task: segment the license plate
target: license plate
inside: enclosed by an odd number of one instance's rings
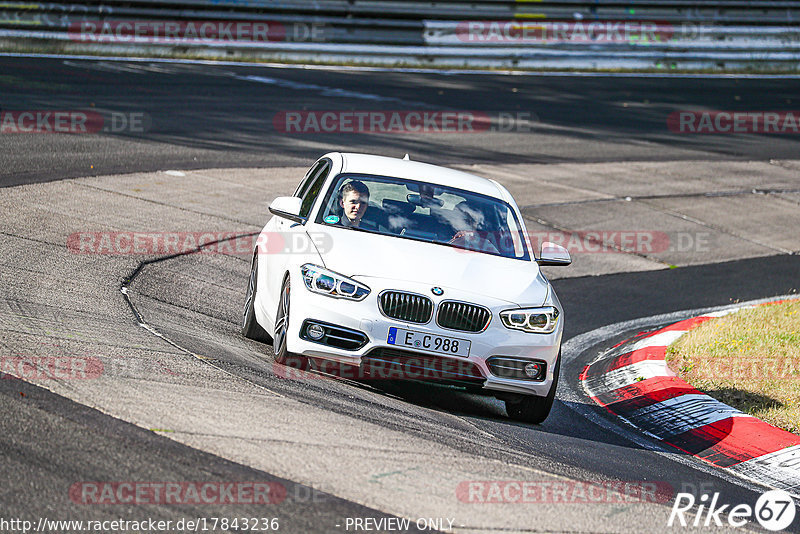
[[[408,330],[394,327],[390,327],[387,340],[389,344],[403,347],[407,347],[436,353],[466,357],[469,355],[471,342],[467,340]]]

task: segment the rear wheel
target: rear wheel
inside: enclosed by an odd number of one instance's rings
[[[526,396],[519,400],[512,401],[508,400],[505,401],[507,414],[510,418],[517,421],[535,424],[540,424],[548,417],[554,401],[560,371],[561,355],[560,350],[559,352],[553,373],[554,375],[553,382],[547,396],[543,397],[537,396]]]
[[[256,320],[255,311],[255,300],[258,274],[257,276],[258,269],[257,252],[253,258],[247,289],[241,330],[244,337],[266,343],[271,343],[273,338],[266,332]]]

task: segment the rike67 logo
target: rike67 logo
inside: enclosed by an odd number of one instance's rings
[[[740,504],[733,506],[729,504],[719,505],[720,494],[717,492],[710,496],[704,493],[698,501],[692,493],[678,493],[666,526],[697,527],[743,527],[750,521],[754,519],[764,528],[771,531],[778,531],[783,530],[790,526],[794,520],[796,513],[795,502],[790,494],[781,490],[771,490],[760,496],[753,508],[748,504]],[[693,518],[688,517],[696,504],[697,508]]]

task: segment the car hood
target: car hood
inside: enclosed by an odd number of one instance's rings
[[[541,274],[535,262],[512,259],[440,245],[396,237],[380,235],[340,228],[325,227],[331,238],[327,250],[319,250],[326,268],[354,278],[372,277],[428,284],[486,296],[522,306],[539,305],[543,304],[547,296],[549,284]]]

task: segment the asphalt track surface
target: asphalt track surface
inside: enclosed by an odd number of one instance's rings
[[[796,156],[798,145],[792,138],[773,136],[685,138],[667,132],[665,115],[683,108],[763,110],[792,109],[800,80],[528,77],[410,74],[198,66],[140,65],[73,61],[0,58],[3,110],[46,109],[92,109],[147,113],[152,121],[148,132],[117,135],[58,135],[0,136],[0,181],[7,186],[81,176],[173,168],[262,167],[305,164],[327,150],[342,147],[392,155],[407,151],[447,164],[468,161],[505,162],[783,158]],[[608,432],[576,414],[568,404],[558,401],[546,423],[535,429],[507,422],[499,406],[426,385],[403,385],[352,392],[357,386],[330,381],[300,386],[276,380],[256,361],[225,350],[225,337],[236,336],[235,318],[224,331],[207,332],[199,320],[193,332],[162,330],[182,346],[201,353],[213,345],[217,364],[230,372],[318,406],[444,442],[465,452],[490,455],[512,463],[521,455],[541,469],[578,480],[665,480],[677,489],[701,488],[722,493],[724,503],[754,502],[759,492],[690,463],[681,463]],[[270,479],[270,475],[176,443],[15,379],[0,382],[1,412],[18,416],[0,418],[3,481],[12,481],[0,493],[4,514],[20,517],[45,515],[66,506],[75,518],[113,517],[119,510],[81,508],[64,501],[64,490],[73,480],[196,480],[214,477],[225,480]],[[789,293],[798,289],[798,257],[784,255],[678,269],[555,280],[556,291],[571,313],[564,339],[605,325],[634,318]],[[413,108],[533,111],[547,124],[524,134],[413,136],[285,136],[270,126],[276,112],[297,109],[407,109]],[[280,515],[291,518],[286,532],[327,532],[338,517],[383,514],[326,494],[310,507],[300,499]],[[199,317],[208,303],[187,306],[156,263],[145,268],[137,280],[139,293],[164,305],[147,309],[146,320],[164,326],[173,312]],[[462,427],[441,414],[452,414],[496,438],[498,447],[488,448],[485,438],[465,439]],[[196,510],[162,508],[150,515],[169,518],[197,515]],[[237,317],[239,303],[224,303],[212,297],[210,302],[223,306],[222,317]],[[163,261],[174,271],[195,258],[179,257]],[[423,411],[429,420],[419,426],[401,424]],[[292,82],[266,83],[240,79],[250,75]],[[651,525],[625,526],[620,531],[653,531]],[[562,373],[566,380],[585,362],[577,361]],[[269,356],[270,349],[253,345],[253,351]],[[435,426],[443,430],[433,438],[428,432]],[[630,305],[645,300],[647,309]]]
[[[794,158],[798,153],[794,135],[691,135],[671,133],[666,124],[669,114],[681,110],[786,111],[798,109],[800,79],[526,76],[459,74],[447,75],[416,73],[290,69],[139,62],[85,61],[0,57],[0,107],[4,110],[88,110],[106,113],[144,113],[147,131],[121,132],[104,135],[56,135],[4,136],[0,143],[0,186],[64,178],[176,168],[187,169],[305,165],[323,152],[342,148],[399,157],[408,152],[418,159],[452,165],[466,161],[496,163],[526,162],[539,163],[646,160],[702,160]],[[512,132],[372,135],[342,133],[286,135],[272,125],[276,114],[299,110],[380,110],[484,112],[496,120],[502,114],[528,113],[528,123]]]

